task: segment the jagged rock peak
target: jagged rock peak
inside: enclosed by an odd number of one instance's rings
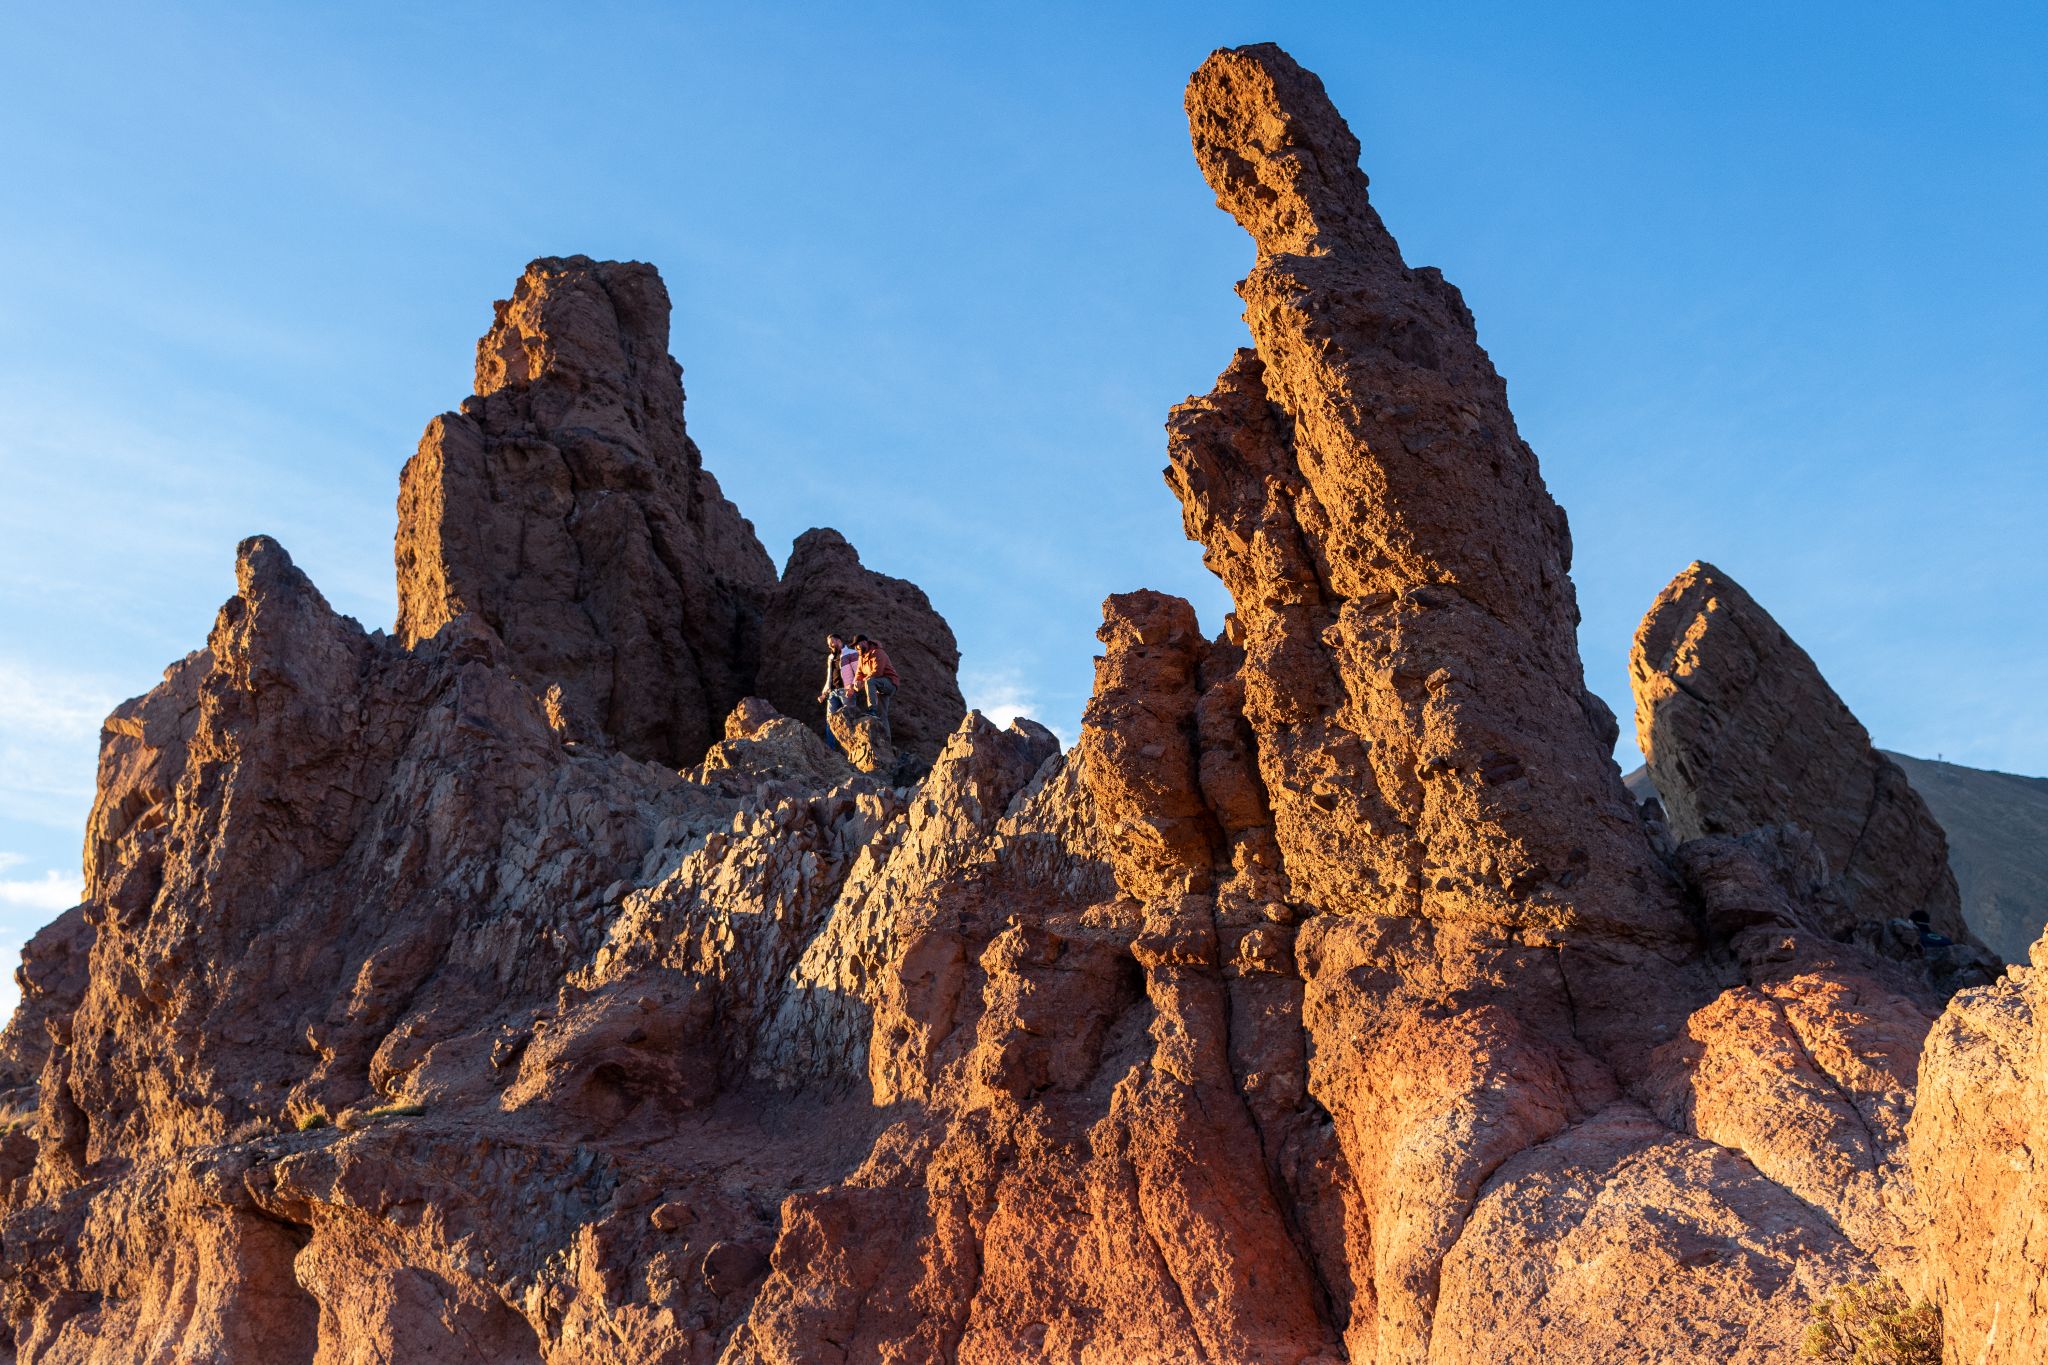
[[[1924,909],[1940,932],[1959,941],[1975,942],[1962,917],[1957,886],[1948,864],[1946,836],[1897,765],[1875,749],[1867,731],[1823,677],[1813,660],[1745,589],[1711,564],[1696,562],[1677,575],[1655,600],[1637,631],[1629,661],[1638,741],[1674,832],[1681,839],[1740,834],[1762,826],[1792,823],[1812,833],[1835,881],[1840,904],[1827,930],[1844,935],[1860,923],[1888,921]]]
[[[576,255],[536,259],[525,268],[510,298],[495,302],[493,324],[477,343],[476,394],[484,397],[504,389],[543,384],[573,390],[591,386],[617,388],[638,397],[650,408],[671,410],[679,419],[683,400],[679,367],[667,352],[671,304],[657,268],[641,262],[600,262]]]
[[[729,709],[753,688],[762,608],[776,581],[773,566],[748,523],[721,493],[685,429],[680,369],[666,353],[670,300],[654,267],[580,257],[540,259],[529,266],[478,346],[477,394],[431,422],[401,480],[396,557],[400,638],[413,645],[467,612],[501,636],[517,669],[540,690],[558,686],[560,707],[628,753],[680,767],[700,759]]]
[[[405,481],[406,638],[371,635],[331,612],[272,542],[251,541],[210,640],[106,726],[87,901],[30,953],[24,1005],[0,1045],[0,1142],[0,1355],[30,1365],[105,1359],[447,1360],[551,1363],[1034,1360],[1721,1362],[1792,1359],[1816,1297],[1845,1281],[1926,1269],[1945,1295],[1952,1359],[2036,1362],[2041,1081],[2039,972],[1959,997],[1930,1048],[1908,1179],[1902,1137],[1928,1017],[1891,963],[1814,928],[1823,863],[1810,835],[1782,826],[1655,852],[1607,757],[1615,727],[1580,684],[1563,530],[1455,293],[1363,237],[1363,181],[1287,148],[1340,146],[1318,87],[1274,49],[1247,49],[1241,107],[1215,110],[1253,175],[1313,172],[1314,255],[1266,250],[1244,291],[1256,346],[1171,422],[1172,481],[1238,612],[1221,640],[1204,640],[1185,601],[1137,592],[1107,602],[1095,693],[1072,754],[1038,726],[964,718],[917,789],[855,772],[757,696],[746,640],[778,587],[670,420],[640,400],[659,351],[627,351],[616,293],[542,270],[502,383],[433,426]],[[727,736],[680,774],[629,756],[682,738]],[[841,581],[858,559],[824,531],[791,558]],[[1934,1227],[1923,1268],[1911,1264],[1917,1194]],[[811,690],[823,640],[800,639]],[[554,345],[589,322],[603,345]]]
[[[1340,241],[1347,247],[1393,251],[1394,243],[1367,199],[1368,178],[1359,165],[1360,144],[1316,77],[1275,44],[1265,43],[1215,51],[1190,80],[1185,99],[1196,158],[1219,203],[1253,235],[1262,254],[1317,253]]]
[[[848,640],[861,633],[881,642],[902,678],[891,712],[893,746],[929,765],[967,712],[958,682],[959,650],[950,627],[917,584],[865,567],[855,547],[833,528],[813,528],[797,538],[766,612],[758,690],[784,714],[820,726],[824,718],[818,695],[823,685],[827,634],[838,633]]]

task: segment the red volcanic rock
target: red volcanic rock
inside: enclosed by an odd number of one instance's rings
[[[1929,1036],[1920,1061],[1920,1087],[1911,1126],[1911,1164],[1924,1215],[1925,1285],[1943,1313],[1947,1358],[1984,1365],[2019,1365],[2048,1359],[2048,938],[2033,945],[2031,966],[2015,967],[1996,985],[1958,994]]]
[[[824,680],[828,634],[838,634],[849,641],[861,633],[881,642],[901,677],[900,687],[891,704],[892,746],[930,763],[966,713],[957,678],[960,653],[950,628],[915,584],[865,568],[853,546],[832,529],[812,529],[797,538],[779,583],[767,605],[757,689],[784,714],[822,728],[825,713],[818,699]]]
[[[93,936],[84,904],[65,911],[31,937],[22,949],[22,961],[14,976],[21,994],[15,1018],[0,1036],[0,1104],[34,1083],[50,1051],[52,1026],[61,1031],[81,997],[87,982]]]
[[[1674,833],[1683,840],[1793,822],[1812,834],[1834,878],[1838,909],[1824,928],[1839,935],[1925,910],[1937,930],[1959,943],[1979,946],[1964,920],[1944,833],[1897,765],[1874,748],[1867,732],[1827,683],[1812,660],[1742,587],[1711,565],[1694,563],[1661,592],[1637,632],[1630,663],[1639,743]]]
[[[1105,623],[1098,633],[1107,650],[1097,664],[1095,690],[1084,717],[1084,740],[1096,809],[1106,834],[1116,842],[1118,882],[1132,898],[1149,905],[1172,906],[1184,895],[1212,893],[1215,848],[1220,832],[1201,791],[1196,724],[1198,669],[1209,646],[1199,632],[1193,609],[1183,600],[1148,591],[1113,597],[1105,604]]]
[[[1926,1058],[1908,1176],[1905,1125],[1934,996],[1914,973],[1828,931],[1836,895],[1814,835],[1784,825],[1669,844],[1641,821],[1610,759],[1615,725],[1581,683],[1566,534],[1455,290],[1402,260],[1368,202],[1356,144],[1314,78],[1270,45],[1214,54],[1190,83],[1188,109],[1202,170],[1259,246],[1244,292],[1255,345],[1170,421],[1171,484],[1237,610],[1213,640],[1184,601],[1145,591],[1109,598],[1080,744],[957,710],[919,782],[866,721],[836,730],[853,763],[751,688],[754,611],[768,611],[771,664],[816,669],[825,628],[858,630],[926,642],[939,677],[955,666],[942,621],[823,532],[805,538],[777,590],[687,448],[652,272],[573,260],[537,264],[483,346],[471,412],[439,421],[405,477],[401,640],[338,617],[273,541],[249,540],[209,643],[108,723],[84,906],[34,952],[0,1078],[35,1117],[0,1137],[0,1344],[26,1365],[119,1359],[731,1364],[831,1361],[1221,1361],[1284,1365],[1784,1361],[1828,1289],[1883,1272],[1936,1285],[1957,1322],[1951,1349],[2038,1341],[2035,1037],[2028,979],[1958,998]],[[1962,1178],[1972,1151],[2007,1163],[1987,1187]],[[897,624],[804,618],[871,609]]]
[[[693,774],[698,780],[740,792],[769,779],[783,779],[801,787],[827,787],[851,777],[854,770],[843,755],[834,752],[812,728],[782,715],[761,697],[745,697],[725,721],[725,739],[711,748]]]
[[[431,637],[461,613],[471,613],[503,639],[513,667],[541,690],[554,683],[626,753],[676,766],[698,761],[727,711],[753,686],[762,609],[776,579],[748,521],[721,494],[684,427],[680,369],[667,353],[670,299],[653,267],[577,257],[533,261],[477,346],[477,392],[456,412],[433,419],[401,481],[397,551],[400,637],[408,645]]]
[[[875,714],[846,707],[829,717],[830,730],[846,760],[858,771],[891,780],[904,756],[899,754],[881,717]]]
[[[1369,202],[1356,142],[1314,79],[1275,48],[1215,53],[1191,83],[1187,104],[1198,159],[1219,201],[1254,236],[1259,257],[1240,289],[1256,349],[1240,352],[1209,395],[1182,405],[1169,423],[1172,483],[1190,531],[1235,597],[1240,682],[1289,902],[1306,917],[1293,943],[1308,1050],[1307,1101],[1331,1116],[1339,1213],[1296,1213],[1299,1225],[1342,1228],[1339,1321],[1354,1357],[1419,1361],[1451,1341],[1454,1359],[1616,1359],[1612,1325],[1683,1315],[1684,1327],[1644,1359],[1755,1359],[1792,1341],[1808,1294],[1898,1249],[1898,1125],[1912,1082],[1898,1067],[1925,1018],[1860,951],[1808,952],[1810,978],[1779,985],[1762,960],[1740,960],[1735,992],[1685,904],[1710,888],[1682,883],[1658,855],[1611,763],[1615,721],[1582,685],[1565,518],[1547,494],[1460,296],[1435,270],[1408,268]],[[1773,1084],[1720,1068],[1752,1043],[1715,1047],[1752,996],[1773,988],[1812,1004],[1792,1025],[1894,1058],[1887,1068],[1856,1063],[1858,1094],[1789,1133],[1771,1123],[1779,1095],[1834,1094],[1834,1047],[1821,1065],[1785,1046],[1753,1060]],[[1888,1118],[1846,1159],[1863,1183],[1853,1219],[1809,1218],[1791,1242],[1767,1233],[1830,1176],[1842,1130],[1872,1113]],[[1526,1180],[1600,1202],[1566,1262],[1523,1222]],[[1528,1284],[1537,1304],[1502,1313],[1492,1284]],[[1650,1170],[1682,1173],[1690,1198],[1674,1205]],[[1761,1267],[1790,1297],[1759,1302],[1752,1287]],[[1626,1277],[1576,1273],[1586,1263],[1634,1266]],[[1741,1255],[1694,1253],[1734,1236]],[[1723,1149],[1758,1158],[1766,1185]]]

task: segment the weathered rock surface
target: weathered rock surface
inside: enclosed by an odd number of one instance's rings
[[[1911,1127],[1911,1161],[1926,1221],[1924,1274],[1932,1297],[1942,1308],[1948,1359],[1979,1365],[2016,1365],[2048,1359],[2048,937],[2034,944],[2031,966],[2015,967],[2001,982],[1959,995],[1934,1027],[1920,1061],[1920,1088]]]
[[[1826,932],[1835,893],[1815,835],[1783,825],[1669,843],[1641,819],[1610,759],[1615,722],[1582,687],[1566,533],[1459,297],[1434,271],[1407,268],[1368,202],[1356,142],[1312,75],[1264,45],[1214,54],[1191,82],[1187,106],[1203,173],[1259,246],[1244,292],[1255,345],[1170,421],[1171,484],[1237,610],[1213,640],[1184,601],[1144,591],[1109,598],[1081,742],[1065,756],[1043,727],[961,716],[915,784],[856,724],[837,732],[853,763],[749,689],[744,630],[719,681],[688,633],[665,636],[630,573],[593,598],[579,525],[664,526],[695,459],[671,444],[661,496],[616,484],[534,533],[554,548],[475,572],[510,617],[435,567],[471,563],[418,529],[459,465],[510,529],[540,527],[518,489],[490,490],[522,451],[542,470],[640,457],[667,396],[636,268],[544,263],[487,344],[479,413],[442,421],[407,475],[407,628],[392,640],[336,615],[274,542],[249,540],[209,643],[108,725],[86,905],[34,957],[35,991],[0,1043],[33,1123],[0,1141],[0,1341],[21,1361],[813,1362],[1778,1362],[1790,1357],[1812,1301],[1841,1281],[1932,1266],[1965,1323],[2025,1274],[1966,1260],[2039,1235],[1946,1180],[1964,1143],[2020,1158],[2030,1130],[1988,1131],[1972,1094],[2023,1095],[2040,1066],[2011,994],[1965,993],[1928,1056],[1955,1100],[1903,1136],[1934,995],[1905,967]],[[625,689],[610,661],[676,647],[702,667],[670,697]],[[670,576],[711,618],[744,622],[766,579]],[[1937,1189],[1934,1244],[1921,1239],[1914,1176]],[[2028,1299],[1998,1329],[2030,1342],[2040,1308]],[[2022,1163],[2009,1192],[2039,1202]]]
[[[561,686],[569,702],[629,754],[678,766],[697,761],[724,715],[751,688],[760,646],[760,616],[776,580],[773,566],[748,523],[721,493],[684,426],[680,369],[667,353],[670,300],[656,270],[640,263],[597,262],[580,257],[538,259],[530,265],[478,344],[475,395],[431,422],[401,481],[398,540],[399,636],[407,646],[431,637],[461,613],[473,614],[499,636],[521,675]]]
[[[550,721],[568,737],[607,740],[632,756],[679,767],[699,762],[729,711],[746,695],[759,692],[790,717],[823,727],[816,695],[826,631],[842,627],[884,640],[904,680],[894,711],[898,744],[929,762],[962,715],[955,637],[917,585],[868,570],[837,532],[816,529],[799,538],[781,582],[749,523],[722,494],[685,428],[680,368],[667,352],[670,300],[654,267],[576,257],[533,261],[477,346],[476,394],[430,423],[401,480],[396,548],[401,642],[416,645],[466,612],[500,637],[514,670],[550,695]]]
[[[958,682],[959,652],[952,631],[916,584],[867,569],[852,545],[833,529],[812,529],[796,539],[780,582],[767,604],[757,690],[786,715],[821,727],[825,719],[818,695],[823,681],[827,636],[836,633],[849,641],[861,633],[881,642],[902,678],[891,708],[892,741],[896,750],[913,753],[929,764],[966,713]]]
[[[1835,880],[1839,910],[1825,927],[1837,935],[1925,910],[1938,931],[1959,942],[1976,942],[1964,920],[1944,833],[1899,767],[1873,747],[1867,732],[1824,679],[1812,660],[1742,587],[1713,566],[1694,563],[1661,592],[1638,631],[1630,661],[1638,740],[1675,835],[1684,839],[1793,822],[1813,834]]]

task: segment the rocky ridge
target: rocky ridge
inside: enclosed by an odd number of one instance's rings
[[[1959,997],[1920,1054],[1941,1002],[1925,971],[1829,933],[1831,861],[1796,821],[1675,841],[1637,810],[1609,757],[1617,725],[1582,685],[1567,533],[1459,295],[1434,270],[1408,267],[1371,206],[1355,140],[1314,76],[1265,44],[1213,54],[1189,84],[1187,110],[1203,175],[1258,248],[1242,292],[1254,344],[1169,420],[1169,482],[1237,610],[1212,639],[1184,601],[1145,591],[1109,598],[1083,737],[1067,755],[1041,727],[961,717],[915,786],[856,770],[752,690],[772,584],[680,444],[651,445],[646,422],[680,423],[680,385],[640,340],[592,379],[575,336],[654,313],[642,268],[544,261],[494,329],[484,415],[442,422],[405,477],[398,562],[410,606],[394,639],[337,616],[273,541],[249,540],[209,643],[108,722],[83,905],[31,946],[22,1008],[0,1040],[2,1098],[35,1099],[36,1119],[0,1139],[0,1308],[18,1361],[992,1361],[1765,1362],[1791,1357],[1811,1303],[1834,1285],[1888,1271],[1942,1299],[1957,1358],[2020,1361],[2041,1330],[2035,1225],[1960,1176],[1968,1143],[2025,1151],[2025,1120],[1975,1104],[2038,1073],[2030,976]],[[460,493],[505,531],[456,553],[448,510],[476,445],[577,472],[536,509],[525,485]],[[656,591],[586,579],[579,565],[646,551],[703,601],[674,629]],[[615,660],[697,661],[664,693]],[[2022,1161],[1998,1192],[2038,1194]],[[560,635],[522,635],[493,602]]]

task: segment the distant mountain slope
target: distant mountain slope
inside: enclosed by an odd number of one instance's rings
[[[1891,753],[1949,835],[1951,865],[1962,891],[1966,917],[1985,943],[2009,962],[2026,962],[2029,948],[2048,922],[2048,779],[1978,769]]]
[[[2029,948],[2048,923],[2048,780],[1973,768],[1884,751],[1901,766],[1948,836],[1951,864],[1961,891],[1966,920],[1987,945],[2008,962],[2026,962]],[[1646,768],[1639,767],[1626,776],[1627,787],[1640,799],[1657,794]]]

